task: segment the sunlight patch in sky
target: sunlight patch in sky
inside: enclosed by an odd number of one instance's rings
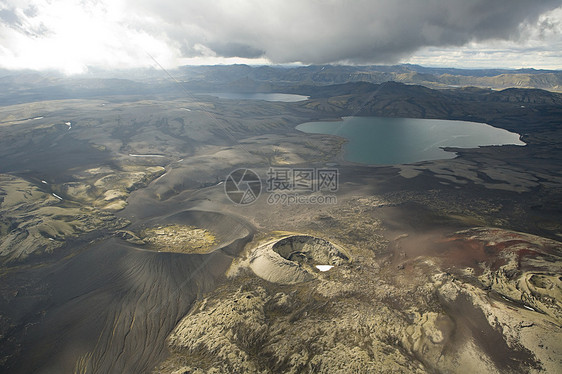
[[[371,64],[408,62],[425,65],[473,68],[499,67],[514,68],[526,67],[562,69],[562,8],[557,0],[545,0],[533,2],[519,0],[498,0],[492,3],[485,0],[436,0],[424,5],[419,1],[361,0],[350,1],[336,0],[326,3],[313,1],[235,0],[230,1],[110,0],[7,0],[0,3],[0,68],[9,69],[57,70],[69,74],[86,72],[88,68],[121,69],[159,65],[168,68],[186,65],[246,63],[251,64],[323,64],[334,63]]]

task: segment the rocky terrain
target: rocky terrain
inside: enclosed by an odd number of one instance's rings
[[[495,229],[484,228],[453,233],[445,237],[435,237],[431,244],[442,248],[443,252],[411,254],[396,253],[389,266],[383,258],[362,257],[352,263],[342,263],[326,272],[305,276],[306,268],[296,260],[292,265],[276,262],[276,277],[255,268],[256,254],[272,244],[260,245],[249,252],[246,269],[243,261],[234,264],[235,270],[229,270],[230,281],[200,301],[176,327],[167,340],[173,355],[156,371],[161,373],[234,372],[383,372],[457,372],[461,367],[472,372],[555,372],[560,366],[562,347],[560,340],[560,283],[561,243],[534,236]],[[516,263],[532,263],[538,266],[529,271]],[[457,242],[455,246],[442,246],[445,240]],[[405,238],[401,236],[390,243],[395,245]],[[515,252],[520,258],[512,259]],[[376,252],[384,252],[382,246]]]
[[[207,253],[211,251],[216,241],[215,236],[208,230],[190,226],[178,225],[171,225],[167,226],[161,226],[146,229],[142,232],[140,241],[149,245],[149,247],[159,251],[181,253]]]
[[[268,81],[287,92],[311,96],[308,100],[294,103],[222,99],[185,90],[198,84],[196,75],[183,87],[164,81],[62,81],[28,79],[3,97],[0,116],[0,371],[15,373],[81,372],[86,373],[129,372],[195,373],[200,372],[385,372],[454,373],[458,372],[539,373],[559,372],[562,365],[561,329],[562,101],[560,94],[540,90],[512,89],[497,91],[473,88],[438,90],[395,83],[338,81],[335,70],[327,69],[297,87],[286,77]],[[335,120],[347,115],[367,115],[475,120],[520,133],[527,145],[457,149],[458,158],[405,165],[368,166],[347,163],[341,155],[342,138],[300,133],[294,126],[314,119]],[[270,167],[328,167],[339,169],[337,204],[270,204],[265,195],[249,206],[234,205],[225,195],[224,180],[236,168],[250,168],[265,180]],[[272,74],[269,69],[234,67],[204,73],[218,76],[205,86],[210,91],[229,78],[235,88],[252,87],[257,74]],[[220,71],[245,71],[240,78]],[[60,100],[44,100],[54,91]]]
[[[81,235],[95,231],[112,231],[126,226],[128,221],[96,208],[67,202],[48,188],[11,175],[0,174],[0,231],[2,238],[0,245],[0,260],[5,263],[21,262],[32,254],[40,254],[51,253],[56,249],[62,247],[66,241]]]

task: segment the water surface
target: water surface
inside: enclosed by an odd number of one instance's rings
[[[519,134],[514,133],[485,124],[464,121],[402,118],[364,117],[344,117],[342,121],[314,122],[303,123],[295,128],[306,133],[315,133],[335,135],[346,138],[348,142],[345,146],[344,158],[349,161],[367,164],[403,164],[429,160],[454,158],[456,154],[442,149],[443,147],[476,148],[480,146],[513,144],[518,145],[525,145],[519,138]]]
[[[308,98],[307,96],[291,94],[277,93],[207,93],[207,95],[218,97],[224,99],[247,100],[262,100],[267,101],[290,102],[295,102],[307,100]]]

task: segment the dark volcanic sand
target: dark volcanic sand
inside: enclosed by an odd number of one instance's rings
[[[32,172],[37,176],[45,176],[61,178],[66,180],[73,169],[79,167],[83,168],[94,167],[99,167],[110,160],[110,154],[93,148],[88,142],[76,139],[72,136],[71,131],[66,130],[66,126],[60,125],[64,127],[61,134],[57,132],[44,135],[38,139],[23,140],[19,140],[22,144],[19,148],[22,152],[3,155],[0,165],[0,173],[8,173],[12,172],[19,173],[23,171]],[[33,150],[29,152],[29,146]]]
[[[177,323],[187,312],[197,297],[213,288],[217,281],[223,277],[232,259],[231,254],[236,254],[253,235],[248,226],[222,214],[192,211],[179,213],[160,222],[206,223],[206,227],[216,231],[223,248],[206,255],[159,253],[143,250],[119,239],[109,239],[90,246],[64,261],[11,274],[10,279],[26,278],[32,290],[21,289],[19,295],[2,311],[32,328],[22,328],[15,338],[21,342],[19,358],[4,366],[10,373],[65,373],[74,371],[77,358],[82,357],[80,368],[92,372],[149,372],[167,353],[165,338]],[[11,352],[15,346],[6,345]]]
[[[207,255],[193,255],[149,252],[119,239],[106,240],[74,250],[75,255],[62,260],[48,259],[44,264],[11,269],[2,279],[0,313],[15,325],[1,330],[0,345],[5,361],[0,363],[1,369],[11,373],[38,373],[95,372],[150,372],[167,354],[165,339],[177,323],[189,310],[195,299],[211,289],[221,280],[233,257],[251,237],[252,229],[240,219],[218,213],[185,211],[196,203],[221,213],[224,209],[260,225],[265,232],[273,230],[320,231],[322,235],[341,235],[337,239],[369,244],[369,230],[360,223],[368,218],[380,218],[390,240],[398,235],[408,234],[394,253],[399,258],[385,269],[396,275],[396,264],[423,255],[446,257],[456,266],[468,266],[483,259],[483,252],[475,251],[466,256],[464,244],[431,246],[433,240],[442,240],[442,233],[473,226],[448,216],[453,213],[470,218],[477,216],[488,217],[486,224],[495,223],[496,217],[511,229],[552,236],[556,229],[547,230],[535,223],[550,214],[554,223],[559,223],[559,184],[554,183],[561,174],[559,146],[548,143],[531,144],[527,147],[508,147],[460,151],[462,161],[471,162],[478,169],[504,170],[518,182],[520,175],[539,181],[534,175],[528,176],[523,171],[539,171],[541,181],[550,182],[521,192],[491,190],[465,176],[465,163],[451,161],[447,166],[456,177],[438,178],[445,172],[429,163],[420,166],[424,171],[414,179],[403,179],[393,167],[369,168],[345,163],[340,167],[342,188],[338,193],[338,212],[318,225],[317,218],[326,207],[271,207],[259,202],[248,208],[220,206],[226,199],[222,186],[192,190],[189,177],[199,177],[194,170],[176,185],[169,184],[179,194],[166,201],[157,201],[149,187],[132,194],[128,200],[129,206],[117,215],[132,220],[131,230],[171,223],[192,224],[215,232],[225,248]],[[43,140],[21,139],[21,151],[3,156],[0,172],[42,172],[56,182],[65,179],[75,166],[99,166],[107,161],[108,153],[98,151],[86,142],[74,139],[61,123],[56,132],[45,134]],[[448,310],[467,329],[457,332],[462,336],[467,330],[482,331],[476,337],[479,343],[494,351],[486,341],[495,342],[497,333],[479,328],[487,323],[481,314],[470,311],[465,315],[465,302]],[[398,208],[365,209],[354,197],[396,194]],[[253,130],[257,120],[242,126],[246,119],[231,122],[251,136],[271,132],[285,132],[285,127],[264,127]],[[536,123],[517,116],[507,128],[520,133],[532,132]],[[499,344],[495,356],[499,367],[516,367],[504,345]],[[471,203],[483,200],[502,204],[498,211]],[[210,170],[222,170],[226,158],[206,166]],[[546,129],[560,117],[554,112],[551,122],[539,120]],[[352,203],[349,211],[340,212],[347,197]],[[407,201],[419,201],[425,208],[414,209]],[[436,227],[441,228],[424,237],[418,235]],[[141,144],[145,139],[158,140],[150,134],[139,138]],[[545,138],[560,138],[546,131]],[[259,144],[244,143],[251,150]],[[458,201],[467,206],[451,208]],[[380,258],[393,253],[376,253]],[[211,174],[208,181],[215,182],[216,176]],[[133,137],[123,132],[119,138]],[[176,139],[175,133],[169,132],[169,138]]]

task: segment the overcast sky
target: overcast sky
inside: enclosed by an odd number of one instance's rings
[[[562,0],[258,0],[0,0],[0,69],[55,69],[69,74],[87,71],[89,67],[114,69],[153,66],[155,61],[168,68],[189,64],[241,63],[265,64],[326,64],[330,63],[373,64],[415,63],[428,66],[467,67],[486,68],[490,67],[562,69]]]

